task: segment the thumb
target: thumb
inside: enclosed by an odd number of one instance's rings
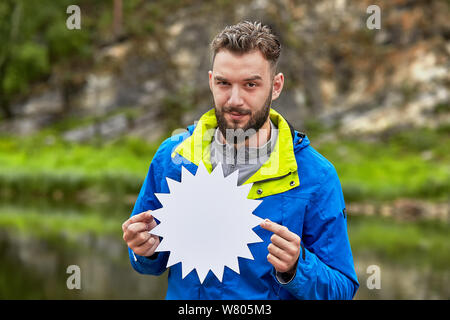
[[[123,231],[125,232],[129,225],[134,223],[141,222],[150,224],[154,220],[150,210],[143,212],[135,215],[129,218],[122,226]]]

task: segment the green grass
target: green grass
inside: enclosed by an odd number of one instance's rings
[[[92,143],[68,143],[52,136],[39,136],[27,138],[7,137],[0,137],[0,165],[2,172],[17,171],[28,173],[45,172],[97,175],[114,172],[121,172],[130,175],[145,175],[151,160],[158,146],[148,144],[136,138],[124,138],[112,142],[100,144]]]
[[[447,270],[450,268],[450,224],[435,221],[405,222],[396,221],[392,219],[377,217],[349,217],[348,230],[352,249],[355,255],[367,252],[394,262],[403,261],[401,262],[417,265],[431,265],[434,269]]]
[[[12,199],[18,197],[44,197],[55,199],[74,200],[78,192],[88,190],[92,193],[102,193],[120,201],[121,195],[137,194],[159,143],[151,145],[137,138],[122,138],[111,142],[67,143],[54,134],[42,133],[32,137],[24,138],[9,136],[0,136],[0,198]],[[379,137],[377,141],[367,141],[340,137],[336,140],[317,145],[312,133],[312,146],[333,163],[337,170],[343,188],[346,201],[364,201],[368,200],[381,201],[391,200],[401,197],[410,197],[431,200],[443,200],[448,199],[450,187],[450,136],[448,127],[436,131],[423,129],[398,132]]]
[[[105,193],[113,197],[137,193],[148,170],[149,165],[158,145],[150,145],[138,139],[132,138],[123,138],[112,142],[100,144],[95,142],[80,144],[68,143],[52,136],[42,136],[28,138],[6,137],[0,137],[0,198],[7,199],[40,197],[70,199],[75,198],[78,192],[89,190],[93,193]]]
[[[435,132],[428,130],[417,130],[412,132],[400,133],[374,142],[345,139],[322,144],[316,149],[334,164],[342,183],[346,200],[350,201],[371,200],[392,200],[399,197],[410,197],[437,200],[448,199],[450,187],[450,139],[448,133]]]
[[[74,239],[79,235],[86,234],[90,234],[94,236],[102,236],[109,235],[119,237],[122,235],[121,224],[129,217],[125,211],[123,218],[117,217],[108,217],[92,212],[84,213],[65,211],[44,211],[28,209],[23,211],[19,208],[2,208],[0,216],[0,228],[29,235],[41,239],[54,240],[62,237],[69,240]]]

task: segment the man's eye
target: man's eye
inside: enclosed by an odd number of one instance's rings
[[[217,84],[220,85],[228,85],[228,82],[224,81],[218,81]]]
[[[247,86],[251,88],[256,87],[256,83],[250,83],[252,82],[248,83],[247,82]]]

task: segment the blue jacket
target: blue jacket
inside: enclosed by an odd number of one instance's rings
[[[287,283],[278,282],[274,267],[267,261],[268,247],[272,233],[258,226],[253,229],[264,242],[248,244],[255,260],[238,258],[240,275],[225,266],[222,283],[210,272],[201,285],[195,272],[191,272],[182,280],[181,263],[169,267],[167,299],[352,299],[359,286],[354,267],[353,259],[347,232],[347,223],[344,199],[337,173],[333,165],[312,147],[307,137],[294,130],[280,114],[271,108],[270,117],[279,130],[277,143],[267,162],[270,168],[266,164],[245,183],[254,183],[248,197],[263,200],[253,213],[262,218],[267,218],[286,227],[300,236],[302,245],[295,276]],[[169,193],[166,177],[181,182],[181,166],[184,165],[194,175],[200,160],[211,170],[208,152],[213,130],[217,125],[213,109],[200,118],[196,126],[190,126],[187,131],[165,140],[155,154],[133,210],[132,215],[149,210],[155,210],[162,207],[154,193]],[[131,264],[136,271],[143,274],[159,275],[166,271],[169,252],[160,252],[149,258],[136,255],[128,248]]]

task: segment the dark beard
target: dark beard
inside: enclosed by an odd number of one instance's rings
[[[246,140],[252,136],[252,134],[249,135],[249,131],[254,134],[263,126],[269,116],[272,99],[272,88],[266,100],[263,105],[263,108],[252,115],[246,125],[242,128],[238,128],[236,122],[229,127],[225,116],[225,112],[238,112],[242,114],[248,114],[249,112],[241,110],[240,108],[230,107],[224,107],[220,111],[216,106],[215,110],[215,114],[217,119],[219,129],[222,134],[222,136],[226,139],[228,143],[235,144],[243,141],[241,140]]]

